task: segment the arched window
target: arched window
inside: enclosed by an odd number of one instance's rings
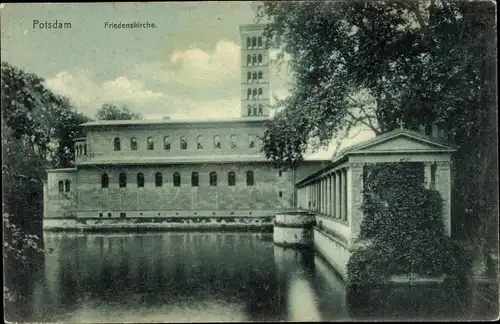
[[[256,115],[257,115],[257,106],[255,106],[257,105],[253,106],[253,114]]]
[[[69,192],[70,190],[70,182],[71,181],[67,180],[65,182],[65,192]]]
[[[153,139],[152,137],[148,137],[147,140],[147,149],[150,150],[154,150],[154,144]]]
[[[108,177],[107,173],[105,173],[101,175],[101,187],[104,188],[108,188],[109,186],[109,175]]]
[[[260,104],[258,107],[258,113],[259,115],[263,115],[263,106]]]
[[[164,150],[170,150],[170,140],[168,136],[165,136],[164,139]]]
[[[254,35],[254,37],[252,37],[252,48],[255,48],[257,45],[257,39]]]
[[[75,154],[75,156],[79,156],[80,155],[79,150],[78,144],[77,146],[76,144],[74,148]]]
[[[144,187],[144,174],[141,172],[140,171],[137,175],[137,187]]]
[[[258,99],[262,99],[263,95],[263,90],[264,89],[260,88],[258,90]]]
[[[194,187],[198,187],[199,183],[199,177],[198,172],[192,172],[191,179],[191,186]]]
[[[179,172],[175,172],[173,175],[173,181],[174,187],[180,187],[181,181],[181,176]]]
[[[87,146],[88,145],[84,144],[84,154],[86,157],[87,153]]]
[[[251,38],[249,37],[247,37],[247,48],[251,48]]]
[[[158,187],[162,187],[163,183],[163,176],[161,172],[157,172],[155,175],[155,186]]]
[[[214,138],[214,148],[216,149],[220,149],[221,147],[220,139],[219,135],[215,135]]]
[[[64,192],[64,183],[63,181],[59,181],[58,185],[59,191],[60,192]]]
[[[136,151],[137,149],[137,141],[135,137],[132,137],[131,140],[130,144],[131,148],[131,150]]]
[[[181,137],[180,142],[180,146],[181,150],[186,150],[187,148],[187,142],[185,138],[183,137]]]
[[[120,140],[119,138],[115,138],[114,141],[114,150],[116,151],[120,151],[121,149],[121,145]]]
[[[232,136],[231,134],[230,141],[230,145],[232,149],[236,149],[237,147],[237,136],[233,134]]]
[[[256,99],[257,95],[257,89],[254,88],[252,91],[252,99]]]
[[[123,172],[119,174],[119,187],[121,188],[125,188],[127,183],[127,177],[126,173]]]
[[[217,173],[215,172],[210,172],[209,176],[210,180],[210,186],[217,186]]]
[[[246,180],[247,186],[253,186],[254,184],[254,175],[253,171],[247,171],[246,174]]]
[[[247,100],[249,100],[250,99],[252,94],[252,90],[251,89],[247,89]]]
[[[253,72],[252,75],[252,82],[256,82],[257,80],[257,72]]]
[[[263,62],[263,58],[262,54],[258,54],[258,58],[257,62],[258,60],[258,65],[261,65]]]
[[[236,181],[235,177],[235,173],[234,171],[230,171],[228,174],[228,186],[235,186],[235,181]]]
[[[258,55],[254,54],[252,56],[252,65],[256,65],[257,63],[257,56]]]
[[[260,71],[258,73],[258,77],[259,83],[263,78],[263,73],[264,72]]]
[[[247,111],[249,116],[252,115],[252,106],[250,105],[247,106]]]
[[[252,76],[251,72],[247,72],[247,83],[250,83],[251,82],[251,78]]]
[[[81,156],[83,153],[83,147],[84,146],[80,145],[78,147],[78,156]]]
[[[254,135],[250,134],[249,137],[249,148],[254,148],[255,144],[255,140]]]
[[[197,138],[197,149],[203,149],[203,144],[202,146],[203,138],[200,134]]]
[[[259,44],[257,44],[259,48],[263,46],[262,38],[263,37],[259,36],[257,42]]]
[[[247,66],[250,66],[252,61],[252,58],[250,54],[248,54],[247,57]]]

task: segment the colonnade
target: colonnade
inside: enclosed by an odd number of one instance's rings
[[[317,177],[297,188],[298,204],[299,209],[304,209],[324,216],[331,217],[337,220],[346,222],[348,221],[349,201],[349,197],[351,197],[352,182],[350,170],[347,166],[341,168],[333,169]]]

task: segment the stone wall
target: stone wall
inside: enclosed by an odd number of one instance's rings
[[[92,218],[99,217],[111,218],[126,217],[214,216],[274,216],[274,211],[292,208],[293,195],[292,172],[279,171],[264,163],[232,163],[228,164],[199,164],[134,166],[122,167],[113,166],[103,167],[80,167],[73,174],[73,182],[77,193],[58,193],[57,179],[68,176],[64,173],[50,172],[56,176],[50,176],[47,184],[48,190],[47,212],[45,217],[64,217],[61,203],[68,212],[71,208],[80,217]],[[296,178],[299,178],[322,167],[322,162],[307,162],[298,169]],[[119,188],[119,172],[127,173],[127,188]],[[254,186],[246,186],[246,171],[254,171]],[[199,187],[191,187],[191,172],[199,172]],[[155,187],[155,175],[158,171],[163,174],[163,186]],[[228,174],[232,170],[236,175],[236,186],[228,186]],[[101,176],[105,172],[109,177],[109,188],[101,188]],[[180,188],[173,185],[173,172],[179,172],[181,176]],[[209,179],[210,172],[217,172],[217,186],[210,186]],[[144,187],[137,187],[137,172],[144,173]]]
[[[76,216],[75,212],[76,204],[76,169],[59,169],[57,170],[52,170],[47,173],[47,181],[44,185],[44,217],[71,217]],[[64,187],[62,193],[59,189],[59,182],[62,180],[65,186],[66,179],[70,182],[70,187],[68,193]]]

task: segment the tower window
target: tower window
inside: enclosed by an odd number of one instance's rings
[[[252,115],[252,107],[253,106],[249,105],[247,107],[247,112],[249,116]]]
[[[260,104],[259,103],[258,109],[258,113],[259,115],[263,115],[263,106]]]
[[[279,191],[279,197],[281,198],[283,194],[282,191]]]
[[[109,186],[109,175],[108,177],[107,173],[103,173],[105,174],[102,174],[101,179],[101,187],[104,188],[108,188]]]
[[[255,144],[255,142],[254,135],[250,134],[249,137],[249,148],[254,148]]]
[[[191,179],[191,186],[194,187],[198,187],[199,185],[199,176],[198,172],[192,172]]]
[[[263,59],[262,54],[258,54],[258,65],[261,65],[263,63]]]
[[[87,155],[87,146],[88,145],[84,144],[84,155]]]
[[[209,176],[210,180],[210,186],[217,186],[217,173],[215,172],[210,172]]]
[[[252,99],[256,99],[257,95],[257,89],[254,88],[252,91]]]
[[[59,192],[64,192],[64,183],[63,181],[59,181],[58,186]]]
[[[123,173],[123,172],[119,174],[119,186],[120,188],[124,188],[126,187],[127,179],[126,173]]]
[[[258,55],[254,54],[252,56],[252,65],[256,65],[257,63],[257,56]],[[261,55],[260,53],[259,55]]]
[[[144,174],[141,172],[140,171],[137,175],[137,187],[144,187]]]
[[[180,142],[180,146],[181,150],[186,150],[187,148],[187,142],[185,138],[183,137],[181,137]]]
[[[250,83],[252,75],[251,76],[251,72],[247,72],[247,83]]]
[[[249,37],[247,37],[247,47],[248,49],[251,48],[251,38]]]
[[[253,106],[253,114],[256,115],[257,115],[257,106]]]
[[[262,42],[262,38],[260,35],[257,40],[257,43],[259,44],[257,44],[259,48],[262,47],[263,43]]]
[[[202,143],[203,139],[201,135],[200,134],[197,138],[197,149],[203,149],[203,147]]]
[[[248,55],[247,56],[247,66],[250,66],[252,62],[252,58],[250,54]]]
[[[260,88],[258,90],[258,99],[262,99],[263,95],[263,90],[264,89]]]
[[[236,149],[237,147],[237,136],[233,134],[234,135],[231,135],[230,139],[230,143],[231,149]]]
[[[246,176],[246,180],[247,186],[253,186],[254,184],[254,175],[253,171],[247,171]]]
[[[170,150],[170,141],[168,136],[165,136],[164,139],[164,150]]]
[[[136,151],[137,149],[137,141],[135,137],[132,137],[131,140],[131,150],[132,150]]]
[[[257,80],[257,72],[253,72],[252,75],[252,82],[256,82]]]
[[[220,137],[217,135],[215,135],[214,138],[214,148],[216,149],[220,149],[221,147],[220,141]]]
[[[255,48],[257,45],[257,39],[254,35],[254,37],[252,37],[252,48]]]
[[[228,186],[235,186],[235,173],[234,171],[230,171],[228,174]]]
[[[115,138],[114,141],[114,150],[116,151],[120,151],[121,149],[121,145],[120,138]]]
[[[157,172],[155,175],[155,186],[158,187],[162,187],[163,183],[163,176],[161,172]]]
[[[147,149],[149,150],[153,150],[154,148],[154,143],[152,137],[148,137],[147,140]]]
[[[263,75],[262,71],[259,71],[258,74],[258,79],[259,81],[263,79]]]
[[[69,192],[70,190],[70,182],[71,181],[67,180],[65,182],[65,192]]]
[[[252,90],[251,89],[247,89],[247,100],[249,100],[250,99],[252,94]]]
[[[174,187],[180,187],[181,181],[181,176],[179,172],[175,172],[173,175],[173,181]]]

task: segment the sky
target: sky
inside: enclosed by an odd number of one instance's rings
[[[35,74],[45,79],[46,86],[56,93],[67,96],[80,111],[92,118],[104,102],[127,106],[133,111],[139,112],[148,120],[167,116],[173,119],[219,119],[240,117],[240,45],[238,25],[254,23],[255,14],[250,1],[219,1],[213,2],[128,3],[32,4],[0,4],[1,26],[1,59],[16,67]],[[281,99],[289,95],[290,76],[285,69],[271,68],[271,94]],[[119,29],[105,28],[105,22],[114,23],[144,22],[154,23],[156,28]],[[70,22],[72,27],[67,29],[42,29],[33,27],[33,21],[46,22]],[[363,132],[343,142],[342,147],[372,137],[371,132]],[[310,155],[315,158],[331,158],[335,144]]]

